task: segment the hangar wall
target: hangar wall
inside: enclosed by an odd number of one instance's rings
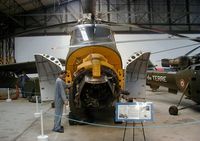
[[[160,66],[160,60],[163,58],[172,58],[183,55],[190,51],[192,49],[198,46],[199,44],[193,41],[191,41],[187,39],[175,40],[171,40],[171,39],[175,38],[165,34],[115,34],[115,37],[117,44],[118,49],[122,57],[124,66],[126,63],[126,59],[135,52],[138,51],[149,51],[152,53],[150,57],[153,63],[159,66]],[[68,51],[70,38],[69,36],[40,36],[34,37],[19,37],[15,38],[15,50],[16,62],[20,62],[33,61],[34,59],[34,54],[40,53],[43,54],[43,53],[51,55],[56,57],[65,59]],[[199,36],[200,36],[199,34],[192,34],[190,35],[186,35],[191,37],[192,38]],[[178,47],[183,47],[182,49],[178,49],[170,50],[171,49],[176,48],[180,48]],[[133,42],[128,42],[124,43],[124,41],[131,41]],[[171,51],[167,51],[161,52],[164,50],[168,50],[168,49]],[[167,40],[161,40],[163,39],[169,39]]]
[[[34,36],[32,37],[16,37],[15,40],[15,50],[16,62],[33,61],[34,59],[34,54],[47,54],[60,58],[65,58],[66,56],[67,49],[66,47],[68,44],[70,40],[69,36]]]
[[[119,51],[120,52],[123,59],[123,64],[127,63],[126,62],[126,59],[134,53],[132,52],[139,51],[149,51],[151,52],[150,59],[155,65],[161,66],[161,59],[166,58],[174,58],[179,56],[184,55],[191,50],[200,45],[198,42],[190,41],[192,40],[184,39],[174,40],[175,38],[177,39],[177,37],[172,37],[171,35],[163,34],[119,34],[115,36],[115,40],[118,41],[124,41],[135,40],[135,42],[117,44]],[[199,34],[189,34],[185,35],[191,37],[189,38],[194,38],[199,36]],[[193,54],[200,52],[200,49],[196,51]]]

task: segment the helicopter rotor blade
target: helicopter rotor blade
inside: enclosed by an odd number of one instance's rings
[[[87,46],[98,45],[102,45],[117,44],[132,43],[139,42],[143,42],[141,43],[146,42],[159,41],[174,40],[181,40],[183,39],[174,38],[176,39],[170,38],[164,38],[160,39],[144,39],[132,40],[122,41],[104,42],[93,42],[77,45],[67,45],[66,43],[65,47],[67,48],[80,47]],[[151,54],[155,54],[168,51],[173,50],[184,48],[186,48],[194,46],[199,45],[199,43],[195,43],[193,44],[188,45],[172,48],[173,49],[168,49],[154,52]],[[60,47],[53,47],[50,49],[63,49]]]
[[[187,56],[199,48],[200,48],[200,46],[197,47],[193,49],[184,55]]]
[[[11,35],[3,36],[0,37],[0,40],[5,38],[19,36],[25,35],[31,32],[37,31],[45,29],[49,29],[57,27],[61,27],[71,24],[75,24],[78,22],[76,21],[71,21],[73,22],[68,22],[57,24],[56,24],[45,26],[40,27],[31,29],[16,33]]]
[[[141,29],[152,32],[156,33],[167,34],[178,37],[182,38],[186,38],[192,41],[199,42],[200,42],[200,38],[191,38],[187,36],[181,35],[176,33],[170,32],[163,30],[155,28],[153,28],[141,25],[129,24],[124,24],[112,22],[102,21],[102,23],[110,24],[111,25],[115,25],[129,27],[140,29]]]
[[[154,52],[150,53],[153,54],[157,54],[166,52],[170,51],[175,50],[186,48],[190,48],[194,46],[199,45],[198,43],[194,43],[196,44],[192,44],[181,46],[176,47],[168,49],[161,50]],[[199,48],[200,46],[199,46],[197,47],[196,47],[193,49],[191,50],[195,50]]]
[[[74,2],[79,2],[79,4],[81,4],[83,14],[86,13],[92,13],[92,15],[95,15],[96,7],[96,0],[80,0],[82,1],[77,1],[69,3],[72,5],[73,4],[77,4]],[[57,24],[56,24],[45,26],[40,27],[28,30],[26,30],[22,32],[17,33],[13,36],[17,36],[27,34],[27,33],[36,31],[40,30],[53,28],[58,27],[62,27],[70,24],[74,24],[78,22],[76,21],[71,21],[73,22],[68,22]]]

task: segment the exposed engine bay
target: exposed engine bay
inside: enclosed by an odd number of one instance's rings
[[[81,107],[90,108],[95,108],[100,109],[109,107],[113,106],[114,103],[113,103],[116,98],[119,97],[119,92],[120,88],[119,87],[117,75],[110,69],[106,67],[102,67],[101,70],[102,74],[101,77],[97,78],[92,77],[92,71],[90,70],[79,71],[79,73],[75,79],[73,85],[73,96],[75,104],[75,106],[81,108]]]

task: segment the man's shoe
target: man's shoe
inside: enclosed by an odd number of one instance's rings
[[[58,130],[55,130],[53,129],[54,132],[64,133],[64,127],[62,130],[62,128]]]

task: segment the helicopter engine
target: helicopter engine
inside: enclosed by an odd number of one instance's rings
[[[95,117],[95,119],[102,116],[95,115],[98,114],[104,113],[102,114],[108,113],[112,113],[108,115],[105,116],[108,117],[113,116],[114,112],[114,108],[115,102],[119,101],[120,91],[122,86],[120,82],[121,81],[122,82],[123,77],[122,73],[119,73],[115,68],[113,64],[109,63],[107,58],[105,58],[102,54],[98,53],[92,53],[82,59],[81,64],[77,65],[76,69],[73,73],[72,80],[72,86],[70,90],[69,99],[71,113],[69,114],[70,118],[77,119],[91,119],[91,117]],[[70,70],[68,70],[67,77],[67,81],[70,81]],[[91,47],[87,47],[84,49],[91,49]],[[70,124],[72,125],[75,123],[70,121]],[[110,112],[107,111],[112,111]]]
[[[188,67],[188,66],[200,63],[200,54],[197,54],[193,56],[183,56],[173,59],[163,59],[161,60],[163,68],[164,67],[171,67],[177,70],[182,70]]]
[[[71,96],[73,100],[73,103],[76,108],[83,108],[81,107],[88,108],[95,108],[100,109],[108,107],[111,107],[113,104],[113,100],[117,98],[119,95],[119,88],[120,90],[119,84],[119,80],[117,75],[115,71],[113,70],[112,69],[112,65],[111,65],[106,62],[106,58],[99,54],[89,54],[84,60],[77,68],[79,69],[74,74],[75,76],[73,82],[73,90]]]
[[[181,56],[181,57],[173,59],[163,59],[161,60],[163,68],[164,67],[172,67],[176,69],[183,69],[189,66],[190,64],[190,58],[186,56]]]

